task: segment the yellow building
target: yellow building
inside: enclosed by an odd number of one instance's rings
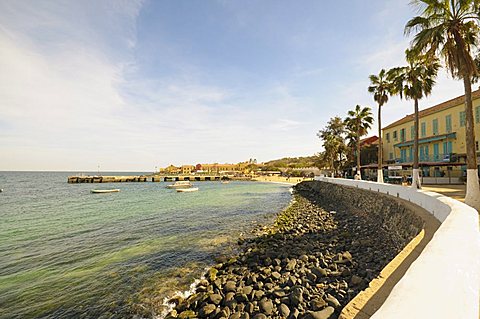
[[[195,172],[195,166],[191,165],[183,165],[181,166],[182,174],[184,175],[188,175],[192,173],[194,170]]]
[[[419,112],[419,160],[424,176],[434,176],[445,173],[441,166],[451,166],[464,166],[466,159],[464,95],[452,99]],[[383,128],[383,151],[384,163],[391,164],[402,164],[402,166],[411,166],[413,161],[414,118],[414,114],[411,114]],[[479,151],[480,129],[480,90],[472,92],[473,104],[477,155]],[[429,167],[437,167],[433,170]]]
[[[177,175],[180,174],[184,175],[199,174],[211,174],[234,175],[240,175],[249,172],[250,162],[241,162],[236,164],[221,164],[217,163],[209,164],[183,165],[179,167],[173,165],[163,168],[159,168],[159,173],[164,175],[173,174]],[[258,167],[264,166],[262,164],[254,164]]]
[[[182,172],[182,168],[181,167],[177,167],[173,165],[169,165],[168,167],[164,168],[160,168],[159,173],[162,174],[180,174]]]
[[[242,171],[242,167],[241,163],[237,164],[223,164],[216,163],[212,164],[201,164],[197,165],[203,172],[220,174],[231,173],[237,173]]]

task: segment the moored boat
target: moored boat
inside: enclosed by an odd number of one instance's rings
[[[178,192],[194,192],[199,190],[199,188],[197,187],[193,187],[189,188],[179,188],[175,190]]]
[[[92,188],[91,193],[109,193],[118,192],[121,190],[119,189],[109,189],[99,190],[93,189]]]
[[[188,181],[178,181],[173,184],[167,185],[166,188],[174,188],[172,189],[181,188],[190,188],[194,185]]]

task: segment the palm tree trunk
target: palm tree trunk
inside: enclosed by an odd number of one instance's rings
[[[415,116],[414,125],[414,130],[415,134],[414,139],[414,158],[413,162],[412,183],[412,187],[416,188],[417,189],[421,189],[421,184],[419,170],[419,147],[418,143],[419,131],[419,116],[418,103],[418,99],[414,99],[414,112]]]
[[[475,138],[474,123],[471,84],[471,80],[469,76],[464,76],[463,79],[464,83],[465,95],[466,138],[466,148],[467,180],[465,203],[473,207],[480,212],[480,189],[478,175],[477,159],[475,147]]]
[[[378,161],[377,178],[377,182],[379,183],[383,183],[383,168],[382,170],[383,163],[382,136],[381,114],[381,104],[379,104],[378,111],[378,135],[379,139],[378,148]]]
[[[357,170],[359,179],[361,179],[361,172],[360,165],[361,167],[360,154],[360,131],[361,130],[357,129]]]

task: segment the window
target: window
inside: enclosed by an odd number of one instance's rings
[[[433,119],[432,126],[433,131],[433,135],[438,135],[438,119]]]
[[[425,137],[426,135],[426,122],[422,122],[421,125],[421,137]]]
[[[393,134],[393,140],[396,141],[398,140],[397,135],[397,131],[394,131]]]
[[[452,131],[451,115],[447,115],[445,119],[446,119],[446,132],[449,133]]]
[[[479,151],[479,143],[477,140],[475,143],[476,151]]]
[[[415,126],[411,126],[411,139],[413,140],[415,137]]]
[[[444,154],[448,154],[452,153],[452,142],[443,142],[443,152]]]
[[[476,123],[480,123],[480,106],[477,106],[475,109],[475,119]]]
[[[439,153],[439,144],[437,143],[435,144],[433,144],[433,154],[434,158],[433,159],[434,161],[438,161],[440,160]]]
[[[393,153],[390,152],[389,155],[389,159],[392,160],[393,158]]]
[[[405,130],[404,128],[400,130],[400,141],[403,142],[404,142],[406,138],[405,134]]]
[[[401,162],[406,162],[407,155],[406,152],[408,150],[404,149],[401,149],[400,152],[400,156]]]
[[[460,127],[464,127],[466,122],[466,118],[465,111],[461,111],[459,114],[460,118]]]
[[[386,139],[387,143],[390,143],[390,133],[386,133]]]

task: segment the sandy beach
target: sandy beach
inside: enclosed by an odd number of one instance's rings
[[[252,179],[252,180],[256,181],[265,182],[272,182],[277,183],[290,184],[294,185],[304,181],[312,180],[312,178],[291,177],[273,176],[260,176]]]

